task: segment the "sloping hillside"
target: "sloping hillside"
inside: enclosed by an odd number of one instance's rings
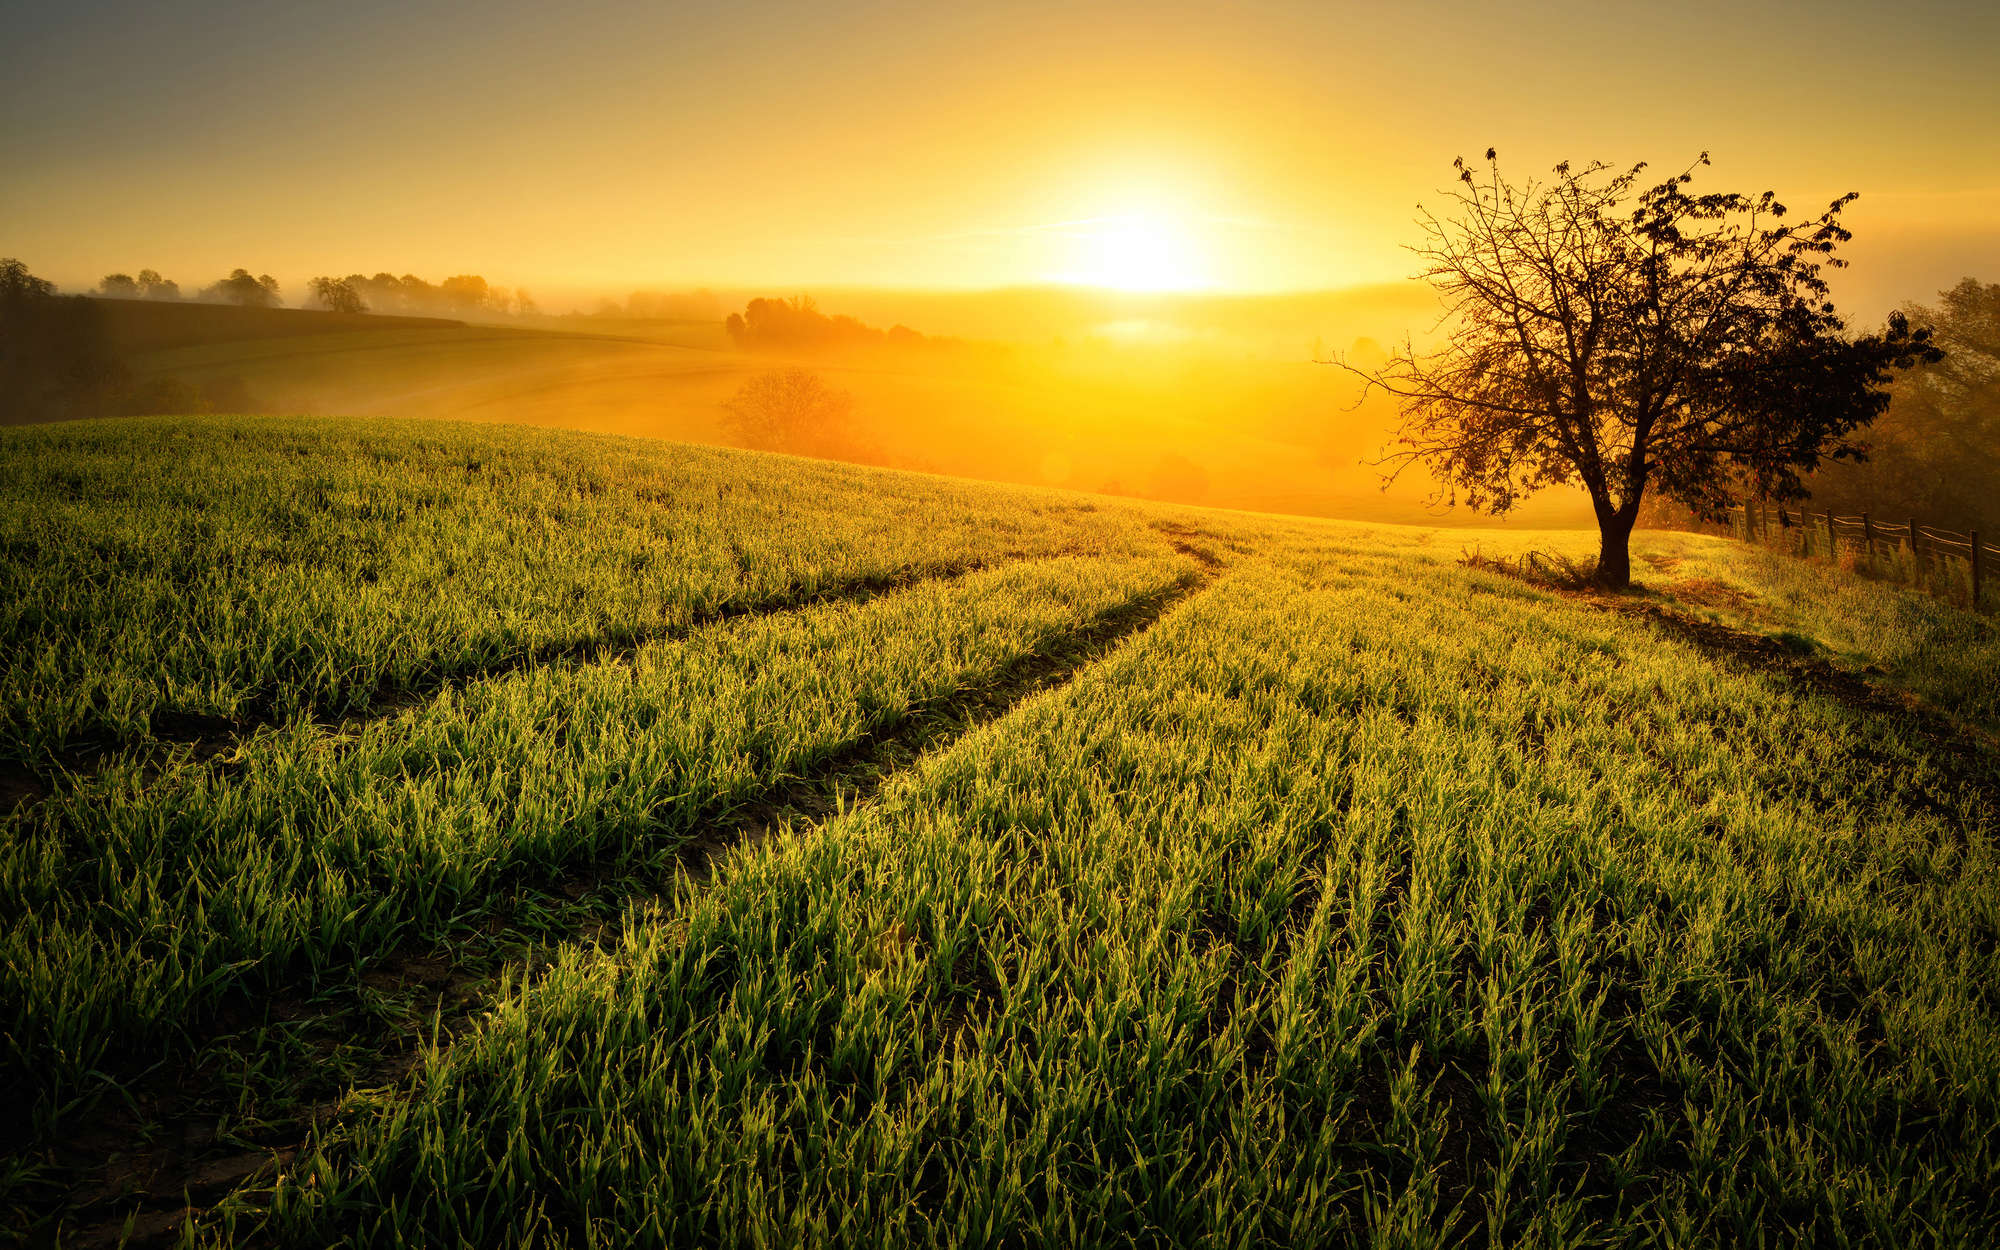
[[[2000,1227],[2000,893],[1992,626],[1927,600],[1693,535],[1641,540],[1642,595],[1614,601],[1548,590],[1462,563],[1466,533],[1180,508],[671,444],[496,425],[208,418],[86,423],[0,432],[0,693],[10,805],[0,837],[0,984],[10,1216],[44,1234],[251,1237],[298,1245],[550,1243],[1257,1244],[1590,1242],[1980,1243]],[[1575,550],[1581,535],[1498,539]]]
[[[718,323],[543,318],[531,323],[498,324],[132,301],[101,301],[140,383],[179,382],[158,392],[166,406],[200,394],[224,411],[510,422],[725,445],[744,442],[726,408],[751,379],[775,370],[805,369],[849,399],[848,458],[895,467],[1192,503],[1419,523],[1444,521],[1420,472],[1384,492],[1378,464],[1390,416],[1380,398],[1360,408],[1336,372],[1300,356],[1241,355],[1204,341],[1091,340],[1065,345],[1016,343],[787,352],[737,349]],[[1588,506],[1580,494],[1552,492],[1526,502],[1511,524],[1550,527],[1588,523]],[[1452,524],[1491,526],[1493,520],[1461,509],[1448,515]]]
[[[126,356],[197,346],[360,331],[464,329],[465,323],[454,319],[337,313],[324,311],[242,307],[234,305],[100,298],[96,302],[113,349]]]

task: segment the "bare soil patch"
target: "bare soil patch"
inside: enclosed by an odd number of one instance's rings
[[[1751,612],[1758,597],[1742,589],[1711,578],[1686,578],[1668,584],[1663,590],[1679,602],[1740,612]]]

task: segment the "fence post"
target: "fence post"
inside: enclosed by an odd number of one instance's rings
[[[1838,563],[1838,541],[1835,526],[1834,516],[1830,508],[1825,513],[1829,542],[1828,557],[1831,562]]]
[[[1975,529],[1970,532],[1971,548],[1971,564],[1972,606],[1974,611],[1979,611],[1981,604],[1982,576],[1982,556],[1978,531]]]
[[[1919,545],[1920,537],[1917,523],[1914,517],[1908,519],[1908,527],[1913,574],[1914,579],[1919,586],[1924,585],[1923,567],[1921,562]]]
[[[1875,541],[1871,518],[1869,513],[1864,511],[1862,518],[1864,533],[1864,542],[1867,560],[1872,563],[1875,555]]]

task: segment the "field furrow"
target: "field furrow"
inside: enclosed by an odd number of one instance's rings
[[[565,872],[557,899],[544,897],[524,908],[517,903],[468,942],[463,934],[447,944],[408,944],[372,962],[362,981],[384,999],[367,1011],[323,991],[315,997],[276,996],[264,1005],[265,1015],[293,1019],[283,1046],[351,1057],[356,1065],[331,1086],[321,1077],[315,1088],[336,1095],[403,1077],[421,1048],[453,1035],[508,987],[578,940],[615,939],[621,913],[698,889],[721,865],[774,836],[869,804],[903,769],[1046,690],[1059,689],[1205,585],[1222,562],[1202,552],[1193,570],[1154,590],[1102,609],[1070,631],[1053,634],[994,666],[962,678],[951,692],[915,701],[901,719],[861,735],[806,769],[744,799],[726,814],[701,822],[681,843],[672,873],[619,871],[605,864],[579,865]],[[285,1159],[327,1105],[300,1101],[297,1115],[270,1114],[248,1135],[266,1148],[247,1150],[244,1132],[227,1141],[188,1141],[186,1126],[203,1122],[232,1091],[188,1082],[185,1072],[212,1070],[216,1061],[197,1053],[171,1082],[145,1081],[137,1098],[146,1112],[135,1116],[130,1103],[109,1104],[64,1126],[50,1149],[70,1186],[69,1229],[86,1240],[136,1221],[164,1238],[175,1230],[188,1200],[209,1201]],[[237,1065],[245,1062],[240,1038],[219,1045]],[[128,1143],[109,1157],[88,1144],[121,1139]],[[149,1145],[136,1145],[133,1129],[144,1129]]]
[[[745,617],[775,615],[825,603],[862,601],[931,580],[957,578],[993,565],[975,560],[951,566],[893,570],[689,612],[686,619],[671,625],[612,627],[589,637],[546,643],[521,651],[431,668],[392,685],[383,683],[356,706],[357,691],[347,691],[345,710],[295,706],[285,720],[301,720],[326,733],[348,733],[422,703],[451,687],[504,677],[524,669],[555,665],[587,665],[627,661],[643,646],[682,639],[698,630]],[[165,766],[204,762],[250,749],[256,736],[280,727],[280,695],[264,690],[245,698],[233,717],[166,711],[154,712],[143,738],[106,745],[92,754],[71,753],[61,760],[61,771],[53,777],[1,760],[0,799],[8,807],[45,798],[51,790],[120,761],[140,760]]]
[[[0,1225],[50,1244],[646,1245],[1061,1246],[1987,1244],[2000,1216],[2000,766],[1991,714],[2000,631],[1932,599],[1696,535],[1642,535],[1633,594],[1582,596],[1522,571],[1559,568],[1590,536],[1445,531],[1183,509],[664,444],[515,429],[212,418],[0,432],[0,791],[34,799],[0,812]]]
[[[223,1004],[286,986],[351,982],[357,966],[406,942],[428,940],[485,916],[503,891],[560,879],[574,867],[658,875],[674,863],[686,839],[802,779],[867,762],[867,744],[932,705],[1038,666],[1078,632],[1087,640],[1191,575],[1179,557],[1137,562],[1061,559],[1012,566],[856,603],[825,604],[793,615],[743,618],[594,667],[545,667],[441,693],[430,703],[333,741],[308,722],[259,735],[229,768],[185,767],[157,774],[129,760],[15,817],[0,869],[0,906],[22,920],[1,936],[0,993],[19,1115],[48,1116],[70,1098],[98,1087],[116,1055],[184,1045],[188,1028]]]
[[[664,461],[606,439],[603,458],[585,466],[543,432],[453,431],[448,438],[411,440],[394,422],[218,421],[128,423],[125,429],[11,430],[0,466],[0,696],[0,759],[13,768],[0,793],[32,794],[29,783],[148,737],[208,739],[238,723],[344,716],[391,692],[429,687],[458,675],[667,634],[722,616],[1016,558],[1083,550],[1100,555],[1159,553],[1166,545],[1133,517],[1109,516],[1088,504],[1024,509],[1002,488],[945,509],[922,484],[864,488],[830,465],[705,449]],[[131,437],[147,433],[157,445],[135,456]]]
[[[1723,1241],[1762,1227],[1814,1245],[1914,1228],[1947,1245],[1994,1227],[2000,1019],[1990,925],[1999,871],[1981,794],[1934,777],[1952,820],[1924,808],[1841,742],[1869,737],[1898,769],[1929,770],[1926,744],[1882,718],[1665,646],[1645,626],[1524,595],[1463,604],[1463,575],[1443,568],[1371,585],[1335,556],[1248,566],[1079,679],[894,779],[876,803],[744,856],[664,918],[635,917],[614,948],[566,950],[548,974],[517,986],[480,1028],[427,1055],[413,1087],[362,1105],[270,1193],[216,1213],[213,1233],[274,1232],[291,1244],[582,1244],[613,1227],[646,1244],[1418,1244],[1430,1237],[1620,1245]],[[1645,752],[1603,727],[1628,723],[1646,705]]]

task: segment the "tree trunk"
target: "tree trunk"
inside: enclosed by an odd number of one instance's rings
[[[1595,578],[1596,584],[1604,588],[1621,591],[1630,588],[1630,563],[1629,542],[1636,518],[1622,510],[1599,518],[1600,530],[1600,553]]]

